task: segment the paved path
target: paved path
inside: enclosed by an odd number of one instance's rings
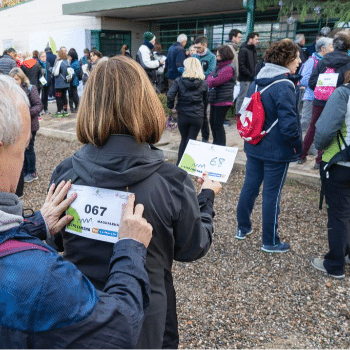
[[[70,116],[65,118],[54,118],[50,115],[43,115],[38,133],[46,136],[59,138],[70,141],[76,140],[76,114],[70,114]],[[318,170],[313,169],[315,162],[315,156],[308,156],[308,161],[301,165],[291,162],[288,173],[288,178],[296,180],[301,182],[319,185],[320,183]],[[166,131],[163,136],[160,142],[157,146],[164,151],[166,159],[171,160],[176,160],[178,148],[180,141],[180,135],[177,128],[173,132]],[[242,168],[245,166],[246,158],[243,148],[243,141],[238,134],[235,123],[230,126],[226,127],[225,126],[227,142],[227,146],[236,147],[239,149],[236,160],[235,166]],[[56,110],[56,103],[49,103],[49,111],[53,114]],[[211,137],[208,142],[211,142]]]

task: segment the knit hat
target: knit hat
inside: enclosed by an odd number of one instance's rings
[[[146,32],[143,34],[143,38],[148,41],[150,42],[151,41],[154,39],[155,39],[155,35],[151,32]]]

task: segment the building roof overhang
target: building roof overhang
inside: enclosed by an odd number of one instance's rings
[[[243,10],[242,4],[242,0],[222,0],[218,1],[212,0],[130,0],[126,1],[116,0],[92,0],[88,1],[68,3],[63,5],[63,15],[79,15],[99,17],[110,17],[122,19],[138,20],[140,21],[161,19],[162,18],[189,16],[198,16],[210,14],[212,15],[226,13],[231,13]]]

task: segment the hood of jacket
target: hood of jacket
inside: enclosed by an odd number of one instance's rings
[[[23,208],[22,203],[15,194],[3,192],[0,192],[0,232],[3,232],[15,227],[19,226],[23,221],[22,212]]]
[[[191,90],[195,90],[199,88],[202,83],[202,80],[198,79],[190,78],[186,78],[182,77],[181,80],[181,81],[186,88],[187,89]]]
[[[75,173],[81,178],[90,186],[100,187],[102,183],[105,188],[125,187],[139,182],[147,178],[158,170],[164,164],[164,156],[162,151],[151,145],[147,144],[138,144],[132,136],[124,135],[112,135],[104,147],[97,147],[90,144],[86,145],[72,156],[72,163]]]
[[[241,48],[239,49],[246,48],[252,51],[256,50],[256,49],[255,45],[251,44],[252,45],[248,45],[247,42],[243,42],[240,47]]]
[[[323,61],[323,62],[326,67],[337,68],[341,67],[349,63],[350,63],[350,58],[346,52],[343,52],[338,50],[334,50],[334,51],[329,53],[324,56]]]
[[[291,77],[290,71],[288,68],[274,64],[270,63],[266,63],[265,65],[260,71],[255,79],[256,83],[260,86],[265,86],[272,83],[274,81],[282,79],[288,79],[292,80]]]
[[[36,59],[32,58],[33,59],[26,60],[21,64],[29,69],[33,68],[36,63],[37,63]]]

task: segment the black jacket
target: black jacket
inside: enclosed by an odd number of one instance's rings
[[[247,45],[247,42],[244,42],[241,46],[238,56],[239,66],[239,81],[253,81],[254,79],[255,67],[257,63],[257,53],[255,45]]]
[[[178,102],[176,107],[178,112],[180,116],[184,115],[187,117],[192,117],[203,118],[204,114],[204,105],[207,101],[208,92],[208,88],[206,82],[200,79],[196,79],[184,78],[181,77],[176,79],[167,94],[167,104],[170,109],[174,108],[174,103],[176,95],[178,96]]]
[[[313,91],[316,86],[319,74],[323,73],[329,68],[335,68],[335,72],[339,74],[337,83],[337,87],[343,84],[344,80],[345,74],[350,68],[350,58],[347,53],[337,50],[333,50],[335,51],[329,53],[325,55],[323,59],[319,61],[317,65],[312,72],[309,82],[309,86]],[[313,103],[314,105],[325,106],[327,101],[322,101],[315,98]]]
[[[145,206],[144,216],[153,227],[153,237],[148,248],[146,268],[151,282],[151,303],[145,319],[138,344],[139,348],[161,348],[166,331],[166,318],[174,320],[176,299],[172,282],[171,270],[174,259],[183,262],[196,260],[205,255],[211,244],[213,228],[213,210],[214,192],[206,189],[197,197],[191,180],[187,173],[175,166],[164,161],[163,152],[147,144],[138,144],[132,137],[124,135],[112,135],[105,146],[99,148],[89,144],[61,163],[54,171],[51,181],[57,184],[62,180],[72,179],[75,184],[107,188],[135,193],[137,203],[141,203]],[[89,239],[63,232],[64,259],[74,263],[91,281],[97,289],[102,290],[107,280],[109,261],[113,252],[113,244]],[[62,235],[56,235],[61,241],[56,240],[56,245],[63,250]],[[174,325],[169,333],[176,334],[177,330]],[[172,348],[177,346],[178,339],[173,339]],[[167,317],[167,309],[174,310]]]
[[[40,64],[33,58],[34,59],[27,60],[23,62],[21,68],[26,76],[27,76],[31,84],[37,87],[37,88],[39,92],[42,86],[42,85],[39,80],[41,78],[42,74],[42,68]]]
[[[51,52],[48,52],[46,53],[47,57],[47,62],[49,62],[51,67],[54,67],[56,59],[57,59],[57,56],[55,55]]]

